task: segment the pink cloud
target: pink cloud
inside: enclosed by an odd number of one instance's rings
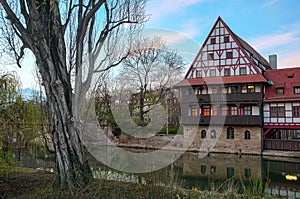
[[[294,51],[296,52],[285,54],[279,54],[278,60],[279,62],[279,68],[283,68],[296,67],[300,67],[300,51]]]
[[[268,49],[277,47],[291,43],[296,41],[300,39],[297,35],[297,32],[293,31],[292,32],[280,33],[281,34],[271,35],[265,35],[257,38],[250,42],[251,44],[256,50],[261,51]]]

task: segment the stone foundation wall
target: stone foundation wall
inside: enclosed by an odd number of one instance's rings
[[[226,126],[222,127],[216,126],[184,126],[184,146],[190,145],[189,149],[202,152],[209,152],[232,153],[255,154],[261,154],[262,148],[261,132],[261,128],[257,126],[255,127],[251,126]],[[227,139],[227,127],[232,127],[234,130],[234,139]],[[247,129],[250,133],[250,139],[248,140],[245,139],[245,132]],[[202,129],[206,131],[206,137],[201,139],[201,133]],[[211,133],[212,129],[216,131],[216,138],[211,138]]]

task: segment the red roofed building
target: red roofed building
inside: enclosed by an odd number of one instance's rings
[[[263,99],[265,87],[268,83],[268,79],[264,75],[265,72],[272,69],[269,63],[247,43],[235,34],[232,31],[223,20],[219,17],[213,27],[190,67],[184,79],[177,84],[181,94],[181,119],[184,129],[184,138],[187,143],[191,143],[191,148],[197,150],[209,152],[250,153],[260,154],[262,150],[263,108]],[[197,131],[196,137],[190,136]]]
[[[266,87],[264,99],[264,149],[289,150],[300,150],[300,68],[287,68],[285,69],[280,69],[267,71],[265,74],[266,78],[270,81],[271,85]]]
[[[250,153],[261,154],[264,149],[275,150],[291,150],[300,151],[300,68],[277,69],[277,59],[275,54],[269,57],[270,63],[266,60],[246,42],[232,32],[225,22],[219,17],[216,22],[191,65],[184,79],[175,86],[180,90],[181,122],[183,126],[185,145],[194,150],[209,152]]]

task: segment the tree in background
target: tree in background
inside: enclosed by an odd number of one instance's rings
[[[145,121],[145,114],[149,112],[151,105],[164,101],[162,97],[166,95],[166,89],[175,79],[173,78],[182,73],[182,70],[185,65],[184,59],[174,51],[167,48],[167,47],[160,37],[155,36],[153,37],[139,37],[132,45],[132,50],[129,56],[122,62],[123,66],[120,75],[120,79],[122,79],[122,86],[126,85],[132,93],[130,108],[132,112],[132,116],[134,117],[136,109],[138,117],[133,119],[140,125],[147,125],[147,121]]]
[[[72,0],[68,1],[50,0],[0,0],[1,10],[1,35],[7,40],[1,44],[6,50],[14,53],[18,66],[27,49],[33,53],[42,81],[48,101],[52,135],[55,151],[58,176],[58,183],[61,188],[71,188],[75,186],[84,185],[92,176],[87,162],[84,158],[82,149],[80,117],[86,94],[89,90],[95,73],[107,70],[119,64],[129,54],[133,33],[139,30],[146,18],[144,12],[145,0]]]

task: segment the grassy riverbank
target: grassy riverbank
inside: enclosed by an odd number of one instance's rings
[[[139,199],[149,198],[158,199],[164,198],[184,199],[182,198],[191,199],[203,199],[209,198],[213,199],[226,198],[230,199],[249,198],[261,198],[263,197],[249,194],[243,195],[236,193],[233,186],[226,188],[222,192],[214,191],[198,191],[197,189],[189,190],[178,188],[171,189],[170,187],[156,186],[150,182],[146,184],[142,184],[125,182],[113,181],[94,179],[90,184],[83,188],[79,188],[69,191],[61,192],[53,188],[52,185],[55,177],[54,173],[50,173],[41,171],[36,172],[20,171],[18,172],[0,174],[0,198],[74,198],[78,198],[82,199],[87,198],[99,198],[120,199],[118,198]]]

